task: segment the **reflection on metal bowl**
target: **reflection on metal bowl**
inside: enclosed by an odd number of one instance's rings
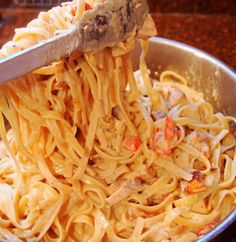
[[[206,100],[210,102],[216,110],[229,115],[236,116],[236,73],[219,60],[202,51],[184,44],[174,41],[162,38],[150,38],[149,50],[146,59],[147,64],[153,76],[159,77],[158,76],[163,70],[172,70],[184,77],[187,81],[189,86],[194,88],[194,89],[203,93]],[[236,220],[236,209],[234,209],[228,217],[223,221],[213,230],[203,237],[198,240],[198,242],[215,241],[222,241],[223,238],[218,237]],[[141,49],[138,46],[134,52],[134,65],[137,70],[138,64]]]

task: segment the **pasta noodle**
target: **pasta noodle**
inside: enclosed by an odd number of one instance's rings
[[[156,32],[149,24],[144,24],[144,29],[114,47],[105,49],[97,53],[74,53],[69,57],[7,83],[0,88],[0,223],[0,241],[43,241],[48,242],[61,241],[88,241],[92,242],[107,241],[121,242],[184,241],[193,241],[208,232],[230,213],[236,204],[236,119],[219,113],[214,113],[212,106],[206,102],[201,94],[186,86],[186,80],[175,73],[168,71],[162,73],[159,80],[152,80],[144,60],[148,47],[146,38]],[[4,57],[33,45],[67,29],[80,18],[85,10],[85,4],[92,6],[96,1],[74,1],[63,4],[47,12],[43,12],[25,28],[17,29],[13,40],[4,45],[0,51],[0,58]],[[143,52],[140,59],[140,70],[133,73],[131,53],[137,38],[141,38]]]

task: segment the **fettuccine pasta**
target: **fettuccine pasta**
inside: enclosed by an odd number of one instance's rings
[[[145,61],[145,57],[148,47],[146,38],[156,33],[149,16],[140,33],[135,33],[128,39],[112,48],[107,48],[97,53],[82,53],[76,52],[67,58],[12,81],[0,87],[0,222],[0,241],[25,241],[70,242],[74,241],[91,242],[107,241],[121,242],[193,241],[202,236],[212,229],[233,210],[236,204],[236,119],[214,112],[212,106],[204,100],[202,95],[186,86],[186,81],[177,74],[169,71],[162,73],[159,80],[151,79]],[[92,8],[95,1],[74,1],[48,11],[43,12],[25,28],[17,29],[13,40],[4,45],[0,51],[0,59],[49,38],[67,29],[81,17],[86,8]],[[142,54],[140,60],[140,70],[133,73],[131,52],[138,38],[142,39]]]

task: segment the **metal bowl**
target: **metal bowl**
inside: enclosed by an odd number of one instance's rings
[[[236,116],[236,73],[219,60],[212,56],[200,50],[178,42],[163,38],[155,37],[150,39],[149,50],[147,54],[146,61],[148,68],[150,69],[153,76],[157,75],[166,70],[172,70],[184,77],[187,81],[189,86],[194,88],[194,89],[203,93],[206,100],[212,104],[216,111],[219,111],[227,115]],[[234,209],[216,228],[197,241],[200,242],[204,242],[213,240],[218,241],[220,235],[236,220],[236,209]],[[139,58],[141,50],[140,47],[136,47],[133,58],[134,66],[136,70],[138,68]],[[219,241],[223,241],[221,237]]]

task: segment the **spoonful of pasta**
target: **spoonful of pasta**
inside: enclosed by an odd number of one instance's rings
[[[11,80],[40,68],[69,55],[74,51],[87,52],[96,52],[106,47],[111,47],[124,40],[136,31],[142,28],[144,22],[148,14],[148,6],[146,0],[118,0],[120,1],[110,0],[100,1],[92,5],[89,4],[81,0],[71,9],[71,15],[75,17],[79,15],[79,19],[72,23],[69,29],[63,31],[50,38],[43,41],[24,50],[20,51],[0,60],[0,84],[5,82]]]

